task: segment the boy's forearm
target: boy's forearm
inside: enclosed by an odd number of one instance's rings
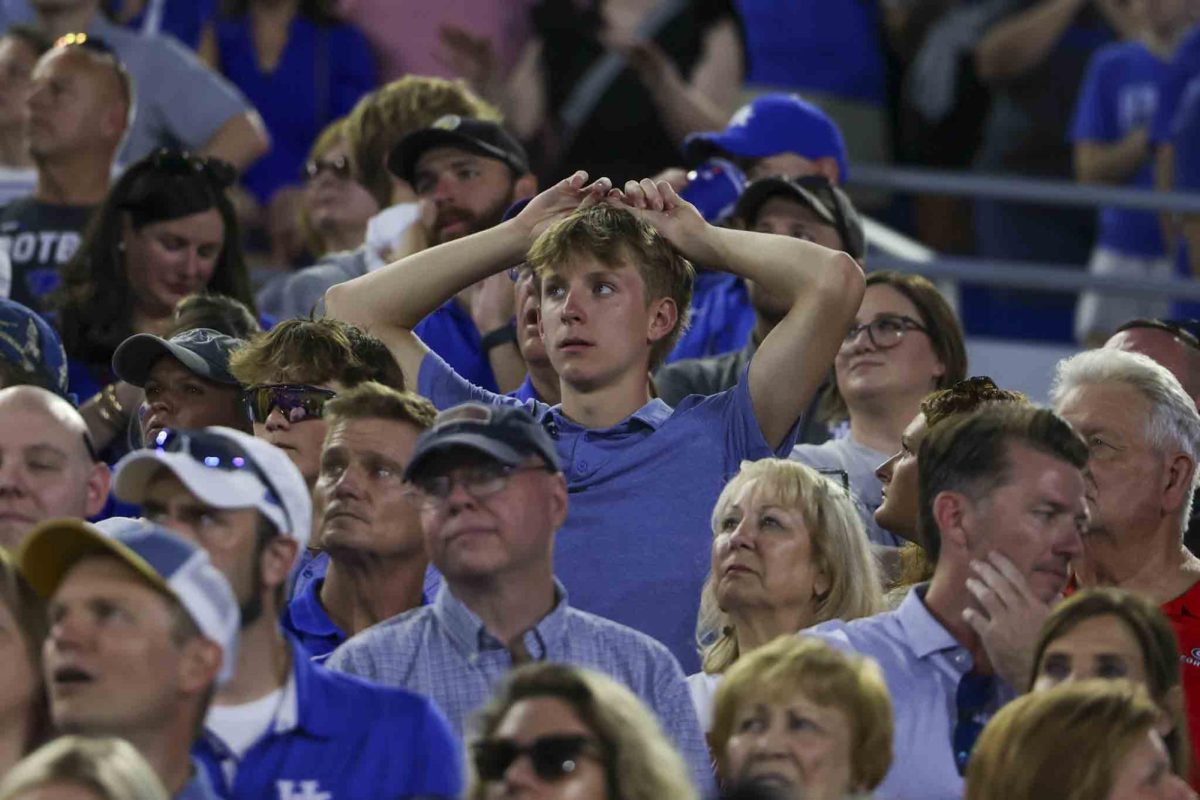
[[[793,300],[833,277],[829,272],[843,255],[826,247],[792,237],[709,226],[709,248],[713,254],[712,260],[701,261],[707,266],[714,266],[756,283],[766,292],[783,300]]]

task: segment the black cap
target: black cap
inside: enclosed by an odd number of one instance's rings
[[[433,454],[453,448],[467,448],[476,450],[508,466],[517,466],[530,456],[540,456],[549,467],[559,471],[560,463],[553,442],[546,430],[523,407],[466,403],[440,412],[433,427],[420,434],[404,475],[405,480],[413,479]]]
[[[153,365],[161,356],[170,355],[196,376],[222,384],[239,385],[238,381],[229,371],[229,354],[243,344],[243,340],[228,336],[208,328],[196,328],[179,333],[167,340],[151,334],[137,334],[125,340],[114,353],[112,367],[118,377],[134,386],[143,387]]]
[[[837,230],[842,241],[842,249],[855,259],[860,260],[864,257],[866,249],[865,235],[861,219],[848,196],[822,176],[807,176],[796,178],[786,178],[781,176],[758,179],[749,185],[738,200],[733,213],[747,223],[752,223],[764,203],[773,196],[783,195],[809,208],[822,219]]]
[[[516,139],[496,123],[457,115],[446,115],[435,121],[432,126],[412,132],[403,138],[390,153],[387,162],[388,169],[394,175],[412,183],[417,162],[422,154],[433,147],[444,146],[456,147],[503,162],[520,175],[529,173],[529,162],[526,152]]]

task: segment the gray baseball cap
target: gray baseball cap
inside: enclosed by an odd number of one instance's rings
[[[209,328],[197,328],[181,332],[167,339],[150,334],[137,334],[127,339],[119,345],[113,356],[112,369],[118,377],[134,386],[143,387],[155,362],[164,355],[168,355],[180,362],[184,367],[197,376],[214,382],[236,386],[240,383],[229,371],[230,354],[243,344],[243,340],[231,337]]]

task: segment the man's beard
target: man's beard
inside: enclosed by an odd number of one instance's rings
[[[513,202],[513,192],[511,188],[506,198],[478,215],[466,210],[453,206],[447,206],[439,209],[434,226],[434,237],[437,245],[486,230],[499,224],[504,213]],[[467,223],[461,232],[449,235],[442,233],[442,227],[457,222]]]

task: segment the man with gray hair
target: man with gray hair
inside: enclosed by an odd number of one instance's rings
[[[1171,372],[1145,355],[1107,348],[1080,353],[1059,363],[1050,396],[1056,410],[1082,435],[1089,447],[1088,480],[1089,523],[1082,554],[1073,564],[1078,586],[1110,585],[1142,593],[1159,604],[1173,626],[1180,649],[1182,678],[1193,744],[1200,741],[1200,660],[1194,654],[1200,646],[1200,560],[1185,548],[1184,539],[1200,457],[1200,418],[1194,402]]]

